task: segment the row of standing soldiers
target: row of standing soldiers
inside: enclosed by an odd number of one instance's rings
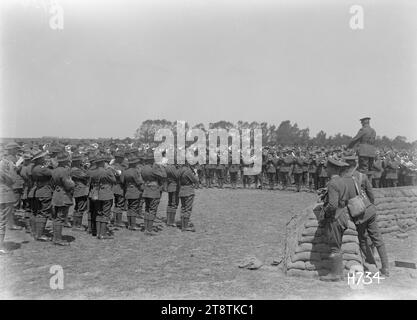
[[[242,160],[240,164],[214,164],[196,165],[196,169],[199,179],[199,184],[203,182],[206,187],[211,188],[214,184],[214,178],[216,178],[218,187],[222,188],[225,182],[230,182],[232,188],[236,188],[239,178],[244,188],[250,187],[253,181],[255,186],[262,189],[265,181],[268,181],[269,189],[273,190],[278,183],[282,189],[286,189],[290,185],[294,183],[298,193],[303,185],[311,191],[324,188],[329,180],[326,170],[327,161],[328,157],[349,155],[352,153],[339,151],[331,153],[323,150],[312,153],[284,149],[280,154],[275,151],[264,153],[262,159],[262,172],[254,176],[244,174],[244,167],[251,167]],[[374,188],[403,186],[416,184],[416,171],[404,166],[394,153],[390,153],[385,157],[376,156],[372,164],[372,171],[367,172],[368,178],[371,182]]]
[[[24,154],[22,163],[16,166],[16,155],[19,151],[19,145],[11,143],[6,148],[8,154],[1,158],[0,184],[1,188],[1,219],[2,248],[5,231],[6,221],[11,221],[12,229],[19,229],[14,224],[14,207],[17,200],[21,201],[25,219],[26,230],[37,240],[42,241],[50,240],[45,233],[46,221],[51,218],[53,227],[53,242],[58,245],[69,245],[62,237],[62,229],[68,222],[69,208],[74,204],[73,221],[73,230],[83,230],[82,221],[84,214],[88,217],[88,232],[100,239],[113,239],[113,222],[115,227],[124,227],[122,220],[123,211],[127,209],[128,226],[130,230],[138,230],[136,222],[137,217],[143,218],[145,235],[155,235],[154,221],[157,220],[157,212],[163,190],[168,192],[168,200],[166,225],[176,227],[175,216],[178,207],[181,203],[181,230],[186,231],[195,231],[190,221],[194,198],[194,187],[199,182],[191,165],[163,165],[155,163],[153,152],[145,153],[132,150],[125,153],[119,152],[114,155],[114,160],[109,154],[99,153],[90,157],[88,169],[85,165],[83,156],[76,152],[70,155],[62,149],[51,149],[49,153],[39,150]],[[14,188],[20,179],[22,188]]]

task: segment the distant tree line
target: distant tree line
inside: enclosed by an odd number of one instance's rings
[[[281,122],[278,126],[264,122],[253,122],[239,121],[236,123],[225,121],[220,121],[209,124],[209,128],[205,128],[204,124],[200,123],[191,127],[201,129],[207,132],[208,129],[224,129],[228,130],[233,129],[262,129],[262,140],[264,146],[338,146],[347,145],[352,138],[352,136],[340,133],[328,136],[323,130],[319,131],[314,137],[310,137],[310,133],[309,128],[300,129],[296,123],[291,123],[289,119]],[[134,137],[142,143],[146,143],[151,144],[155,143],[154,136],[158,129],[165,128],[169,128],[175,133],[176,131],[177,121],[172,122],[164,119],[162,120],[145,120],[134,133]],[[393,139],[391,139],[386,136],[377,136],[376,141],[376,146],[381,148],[406,149],[417,148],[417,140],[413,142],[407,142],[406,136],[398,136]],[[186,129],[189,129],[186,123]]]

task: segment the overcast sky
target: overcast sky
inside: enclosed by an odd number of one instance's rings
[[[312,136],[322,129],[332,135],[338,132],[354,135],[360,127],[359,118],[369,116],[377,134],[392,137],[403,135],[410,140],[417,140],[417,6],[414,0],[370,1],[263,1],[163,0],[141,1],[56,1],[64,10],[64,30],[54,30],[49,26],[48,0],[3,1],[1,16],[1,137],[24,137],[56,136],[67,137],[131,137],[142,121],[149,119],[186,120],[191,125],[201,122],[206,123],[222,120],[264,121],[277,125],[284,120],[296,121],[300,128],[309,127]],[[361,4],[364,9],[364,30],[352,30],[349,26],[351,4]]]

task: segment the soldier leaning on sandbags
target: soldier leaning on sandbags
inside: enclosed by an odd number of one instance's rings
[[[350,170],[347,171],[344,176],[344,181],[348,188],[348,199],[354,198],[357,194],[355,183],[357,184],[360,189],[364,191],[369,201],[364,212],[360,215],[356,217],[351,217],[357,229],[360,248],[365,255],[365,261],[373,265],[377,265],[372,251],[368,244],[368,235],[373,245],[376,247],[381,260],[382,267],[380,271],[383,276],[389,276],[388,258],[385,246],[377,222],[377,211],[374,202],[374,197],[371,184],[366,175],[361,173],[355,169],[357,160],[356,156],[344,156],[344,161],[349,164]]]
[[[320,280],[325,281],[338,281],[343,280],[343,271],[344,267],[343,262],[343,256],[341,248],[343,235],[348,226],[348,222],[349,218],[347,209],[348,191],[347,187],[340,174],[348,167],[348,164],[340,160],[329,157],[327,161],[326,171],[330,180],[327,186],[327,193],[324,199],[323,207],[325,220],[324,225],[325,231],[330,249],[330,253],[329,258],[331,262],[331,269],[328,275],[320,277]]]

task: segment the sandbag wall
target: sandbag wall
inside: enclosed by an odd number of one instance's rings
[[[377,219],[379,227],[382,233],[391,233],[404,232],[413,229],[417,227],[417,187],[399,187],[395,188],[387,188],[373,189],[375,197],[375,204],[377,208]]]
[[[286,229],[286,240],[283,264],[285,273],[290,276],[299,276],[311,278],[315,278],[328,273],[330,269],[330,262],[328,258],[330,251],[324,232],[324,228],[317,220],[316,216],[313,211],[314,206],[306,208],[303,212],[295,214],[287,224]],[[353,222],[349,221],[349,226],[344,234],[342,247],[345,270],[346,274],[352,265],[362,263],[362,258],[359,247],[356,228]]]

